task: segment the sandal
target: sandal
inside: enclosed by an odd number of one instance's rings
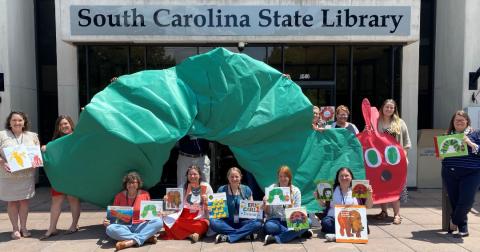
[[[190,239],[192,243],[194,243],[198,242],[198,241],[200,237],[201,236],[197,233],[194,233],[190,235],[189,238]]]
[[[51,237],[56,236],[58,234],[58,230],[53,232],[52,232],[49,234],[47,234],[47,233],[43,235],[40,239],[41,240],[46,240]]]
[[[11,239],[13,240],[17,240],[21,238],[21,233],[18,231],[13,231],[11,235]]]
[[[64,235],[69,235],[75,233],[79,231],[79,227],[78,226],[73,229],[70,229],[65,232]]]
[[[402,217],[398,215],[395,215],[394,217],[393,224],[397,225],[401,224],[402,220]]]
[[[21,236],[25,238],[30,237],[31,237],[31,233],[26,229],[24,229],[20,231]]]
[[[375,215],[375,218],[378,220],[382,220],[388,218],[388,214],[387,212],[382,210],[379,214]]]

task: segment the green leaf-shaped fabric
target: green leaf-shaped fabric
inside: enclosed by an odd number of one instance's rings
[[[299,187],[302,192],[302,203],[311,211],[319,209],[313,198],[314,180],[319,179],[333,179],[337,168],[344,166],[350,167],[358,179],[365,178],[362,155],[362,148],[356,137],[345,129],[331,130],[322,133],[311,130],[312,105],[303,94],[299,86],[276,70],[243,54],[236,54],[220,47],[210,52],[189,58],[177,66],[163,70],[151,70],[123,76],[93,97],[82,113],[74,133],[49,143],[45,155],[45,169],[52,185],[57,190],[77,197],[100,206],[105,206],[111,203],[115,194],[122,189],[122,178],[128,171],[135,170],[140,173],[147,188],[153,186],[160,180],[164,164],[177,140],[187,134],[222,143],[229,146],[242,167],[252,173],[262,188],[276,182],[277,168],[284,164],[290,167],[294,175],[293,184]]]

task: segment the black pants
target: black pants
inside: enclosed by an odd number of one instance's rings
[[[458,168],[450,168],[443,166],[442,169],[442,178],[447,190],[452,210],[451,218],[453,223],[458,226],[460,232],[468,232],[467,219],[467,215],[473,205],[476,193],[480,185],[480,169]]]

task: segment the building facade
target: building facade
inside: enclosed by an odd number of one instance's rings
[[[0,34],[9,34],[0,39],[0,73],[4,73],[5,91],[1,92],[0,118],[4,118],[12,110],[26,111],[43,141],[50,139],[54,121],[58,114],[68,114],[77,119],[81,108],[114,77],[147,69],[162,69],[176,65],[186,58],[220,46],[235,52],[240,52],[262,61],[282,72],[290,74],[295,82],[300,85],[306,96],[316,105],[347,105],[351,110],[351,121],[363,128],[360,101],[366,96],[377,108],[387,98],[394,98],[399,106],[402,118],[407,122],[413,147],[409,153],[408,186],[417,187],[417,130],[424,128],[446,128],[450,116],[455,110],[475,106],[472,96],[476,96],[479,89],[469,90],[469,72],[476,71],[480,64],[477,54],[480,36],[474,32],[478,18],[475,14],[480,7],[480,3],[474,0],[451,1],[445,0],[364,0],[352,1],[319,0],[275,1],[188,1],[74,0],[70,1],[52,0],[20,1],[0,0]]]

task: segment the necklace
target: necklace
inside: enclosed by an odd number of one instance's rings
[[[17,137],[13,131],[11,131],[14,137],[17,144],[18,145],[23,144],[23,132],[19,135],[21,136],[17,138]],[[18,140],[20,137],[20,141]]]

